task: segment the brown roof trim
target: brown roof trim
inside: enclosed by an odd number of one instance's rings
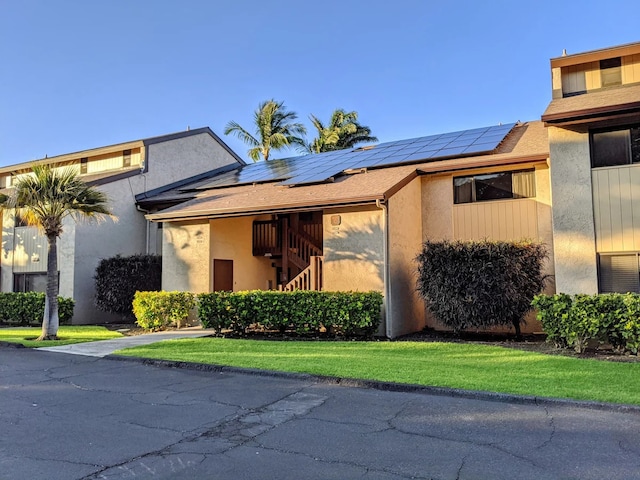
[[[552,68],[564,67],[569,66],[621,56],[626,56],[640,53],[640,42],[636,42],[607,48],[590,51],[553,58],[550,60]]]
[[[140,168],[137,168],[115,173],[112,175],[106,175],[103,177],[93,180],[89,180],[85,182],[89,185],[96,186],[107,184],[110,183],[127,178],[141,174]],[[83,177],[78,177],[81,179]]]
[[[382,195],[374,195],[366,197],[341,199],[334,201],[327,201],[321,204],[306,202],[302,202],[287,204],[283,204],[271,207],[262,208],[252,207],[241,209],[229,208],[217,210],[214,214],[204,209],[185,212],[165,213],[150,214],[145,216],[148,220],[157,222],[193,220],[196,219],[207,219],[231,217],[254,215],[260,214],[283,213],[291,212],[301,210],[330,208],[328,207],[353,206],[370,205],[375,204],[377,200],[385,200],[384,194]]]
[[[640,100],[619,105],[613,105],[572,111],[570,112],[561,112],[553,114],[544,115],[540,118],[545,124],[562,122],[573,119],[582,119],[591,118],[607,114],[616,113],[625,113],[629,112],[640,111]]]
[[[412,172],[405,178],[392,187],[384,193],[385,199],[388,199],[414,180],[414,179],[418,177],[418,173],[417,170]]]
[[[486,167],[510,165],[510,164],[533,163],[546,161],[550,155],[546,154],[538,154],[536,155],[529,155],[517,157],[512,157],[503,159],[483,160],[479,160],[463,164],[437,165],[422,167],[418,169],[418,173],[422,175],[455,171]]]

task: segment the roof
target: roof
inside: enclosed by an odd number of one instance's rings
[[[550,61],[552,68],[562,67],[580,64],[590,62],[608,59],[621,56],[625,56],[640,53],[640,42],[634,42],[636,43],[631,43],[584,52],[552,58]]]
[[[235,185],[201,191],[196,190],[203,185],[202,181],[162,194],[164,199],[190,195],[193,199],[146,217],[151,220],[160,221],[224,217],[264,213],[291,211],[298,209],[322,208],[368,204],[386,200],[421,173],[469,168],[499,164],[540,161],[548,158],[548,146],[547,133],[541,121],[517,125],[492,154],[453,159],[446,159],[408,165],[390,166],[374,169],[363,169],[357,173],[344,173],[328,183],[307,184],[293,187],[277,182]]]
[[[547,123],[557,123],[592,118],[612,113],[627,113],[640,112],[640,84],[629,84],[600,90],[590,93],[552,100],[542,116],[542,120]]]
[[[10,173],[22,170],[28,170],[37,165],[48,165],[62,163],[84,157],[90,157],[125,150],[133,149],[186,137],[205,133],[210,135],[240,163],[245,165],[245,162],[234,152],[208,127],[201,128],[152,137],[104,146],[35,160],[2,167],[0,167],[0,174],[5,173]]]

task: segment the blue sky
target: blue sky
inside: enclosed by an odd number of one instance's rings
[[[337,107],[358,111],[361,120],[381,142],[516,121],[538,119],[550,100],[549,58],[559,56],[564,48],[571,53],[640,41],[637,1],[536,1],[326,0],[319,2],[276,0],[271,1],[151,0],[0,0],[0,166],[198,127],[209,126],[245,159],[247,147],[236,139],[222,134],[229,119],[251,128],[252,114],[259,102],[271,98],[281,100],[307,124],[311,113],[326,121]]]

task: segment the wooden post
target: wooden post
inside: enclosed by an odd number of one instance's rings
[[[288,271],[289,267],[288,264],[289,242],[288,219],[284,218],[281,223],[282,227],[282,278],[279,280],[285,285],[289,280],[288,275]]]

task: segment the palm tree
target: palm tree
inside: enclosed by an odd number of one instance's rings
[[[305,147],[309,153],[317,153],[352,148],[359,143],[372,142],[377,142],[377,138],[371,135],[371,131],[369,127],[361,125],[357,122],[358,115],[356,111],[348,112],[342,109],[336,109],[332,115],[329,123],[326,127],[315,115],[310,115],[311,120],[318,133],[317,137]]]
[[[57,171],[48,166],[39,166],[33,167],[33,174],[25,176],[18,181],[10,195],[0,198],[0,209],[20,209],[22,218],[29,224],[36,226],[43,230],[48,242],[47,269],[47,281],[44,312],[41,335],[37,340],[56,340],[59,325],[57,296],[59,292],[57,256],[57,239],[62,233],[63,220],[70,215],[73,219],[90,218],[101,218],[111,215],[107,205],[107,198],[105,194],[82,181],[74,170],[68,169]]]
[[[295,112],[287,111],[283,103],[271,99],[259,104],[258,109],[254,112],[255,136],[250,133],[234,121],[230,121],[223,132],[227,135],[232,133],[245,143],[251,147],[248,151],[248,155],[254,162],[259,160],[261,155],[267,162],[272,149],[276,150],[295,145],[305,147],[305,141],[303,137],[306,133],[306,129],[302,123],[291,123],[298,117]]]

